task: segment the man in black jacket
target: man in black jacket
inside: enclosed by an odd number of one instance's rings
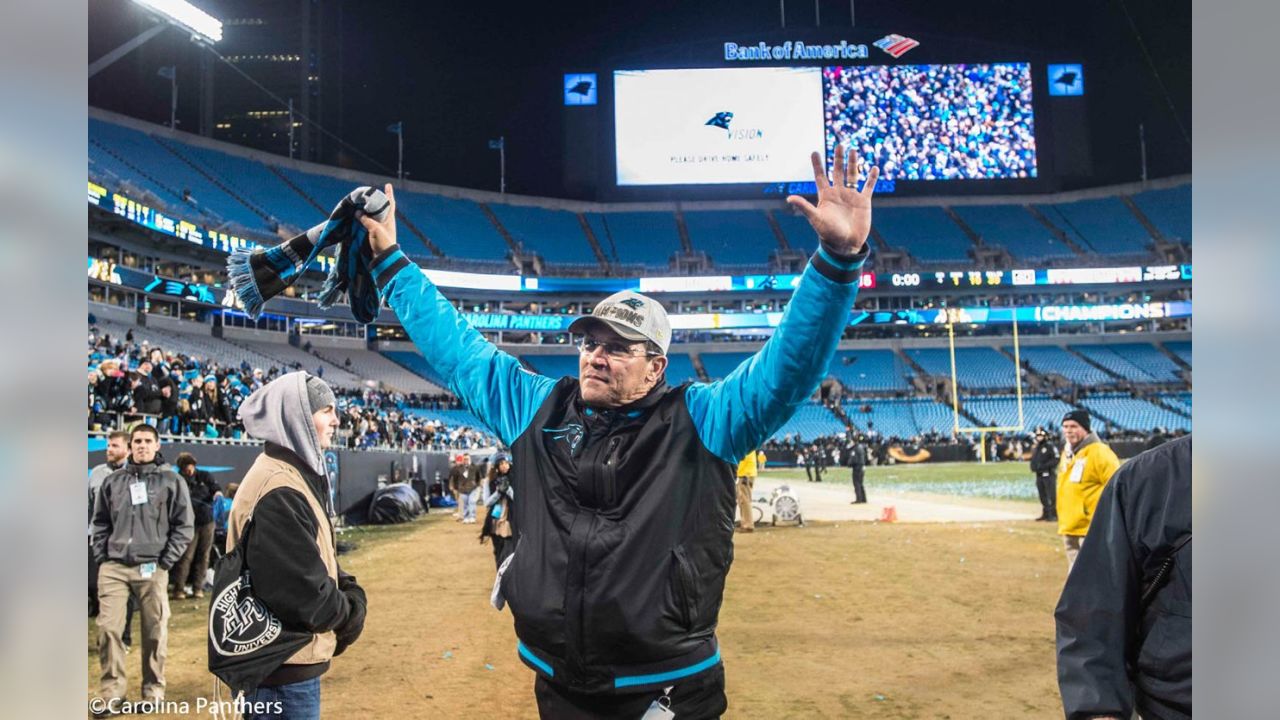
[[[578,377],[554,378],[533,374],[475,330],[395,243],[394,191],[385,186],[391,208],[383,222],[360,218],[369,235],[374,282],[435,371],[476,416],[512,449],[515,547],[505,559],[491,596],[495,607],[511,607],[519,656],[537,675],[534,691],[542,718],[640,718],[648,713],[688,720],[719,718],[728,706],[716,626],[732,559],[736,464],[776,432],[818,389],[848,321],[869,247],[871,199],[878,171],[873,168],[859,191],[843,146],[836,149],[831,181],[817,152],[810,156],[819,197],[817,207],[798,195],[787,199],[808,218],[820,242],[769,342],[722,380],[671,387],[665,383],[672,329],[664,307],[654,299],[629,290],[613,294],[567,328],[579,338]]]
[[[1056,609],[1059,684],[1067,720],[1113,718],[1128,720],[1135,709],[1144,720],[1182,720],[1192,717],[1192,442],[1190,434],[1133,458],[1116,471],[1101,496],[1095,517]]]
[[[860,435],[855,441],[850,450],[850,459],[852,482],[855,493],[855,499],[851,504],[865,504],[867,500],[864,485],[865,467],[867,463],[867,449],[863,439]]]
[[[183,452],[174,460],[179,472],[187,483],[193,514],[194,536],[171,578],[173,599],[186,599],[188,595],[184,586],[190,584],[195,598],[199,599],[204,597],[203,587],[206,579],[214,533],[212,506],[218,487],[211,474],[198,468],[196,458],[189,453]]]
[[[246,719],[265,717],[317,720],[320,716],[320,678],[329,668],[331,659],[345,651],[362,634],[366,613],[366,595],[354,577],[339,569],[331,518],[334,514],[324,456],[338,427],[335,393],[322,381],[303,372],[287,373],[251,394],[238,410],[249,436],[265,441],[264,449],[241,481],[228,521],[228,553],[234,550],[252,520],[244,551],[244,561],[252,569],[253,593],[288,628],[312,634],[310,642],[262,680],[257,690],[244,698],[267,708],[266,703],[281,703],[275,714],[246,715]],[[210,637],[215,648],[228,644],[223,636]]]
[[[1042,507],[1042,514],[1036,521],[1057,521],[1056,502],[1056,469],[1060,460],[1060,451],[1043,428],[1038,428],[1035,434],[1036,443],[1030,463],[1031,470],[1035,476],[1036,487]]]
[[[167,653],[167,624],[170,613],[167,594],[168,571],[179,561],[192,537],[192,517],[186,484],[164,464],[159,452],[159,435],[153,427],[141,423],[130,432],[130,458],[126,467],[106,477],[95,499],[91,541],[95,560],[100,564],[98,579],[99,608],[98,623],[98,650],[102,673],[100,694],[106,708],[124,698],[126,687],[124,629],[129,595],[136,595],[141,613],[143,660],[143,701],[164,700],[165,687],[164,666]]]

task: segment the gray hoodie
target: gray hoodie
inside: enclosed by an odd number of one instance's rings
[[[313,420],[306,387],[308,372],[298,371],[283,375],[251,394],[240,406],[239,415],[247,433],[252,437],[282,446],[293,453],[306,464],[309,469],[321,477],[327,476],[323,454]]]

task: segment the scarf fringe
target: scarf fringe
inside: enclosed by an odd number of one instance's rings
[[[229,284],[243,305],[245,313],[252,319],[257,320],[264,308],[265,302],[257,282],[250,262],[254,252],[244,249],[237,249],[230,254],[227,261],[227,269]]]

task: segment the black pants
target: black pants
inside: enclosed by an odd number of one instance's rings
[[[1043,474],[1038,474],[1036,478],[1036,485],[1040,501],[1042,505],[1042,517],[1053,519],[1057,519],[1056,506],[1056,489],[1053,475],[1048,473]]]
[[[639,720],[654,701],[663,695],[661,689],[629,694],[585,695],[561,687],[544,679],[542,675],[537,675],[534,689],[540,717],[546,720]],[[684,683],[675,683],[670,695],[671,709],[677,720],[716,720],[727,710],[724,669],[722,664]]]
[[[814,466],[806,463],[805,468],[808,482],[813,482],[813,472]]]
[[[508,538],[491,535],[489,538],[493,546],[494,557],[496,566],[500,566],[503,558],[503,554]]]
[[[862,503],[867,502],[864,486],[864,481],[865,471],[864,466],[858,466],[856,465],[852,467],[852,481],[855,493],[855,502]]]

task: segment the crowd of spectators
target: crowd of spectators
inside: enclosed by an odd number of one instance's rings
[[[1030,66],[1024,63],[828,67],[823,70],[828,157],[832,157],[837,142],[850,142],[863,162],[879,166],[882,180],[912,180],[1026,178],[1036,177],[1036,163]]]
[[[87,356],[87,430],[103,432],[123,429],[140,420],[157,426],[165,435],[240,439],[244,431],[237,414],[242,401],[255,390],[284,373],[303,368],[299,365],[256,368],[244,363],[237,367],[136,341],[131,330],[122,337],[113,337],[91,322],[89,330]],[[494,438],[479,429],[417,416],[409,409],[448,410],[460,408],[457,399],[447,395],[405,394],[379,388],[336,388],[340,413],[339,437],[345,447],[362,449],[385,448],[435,450],[468,450],[494,446]]]

